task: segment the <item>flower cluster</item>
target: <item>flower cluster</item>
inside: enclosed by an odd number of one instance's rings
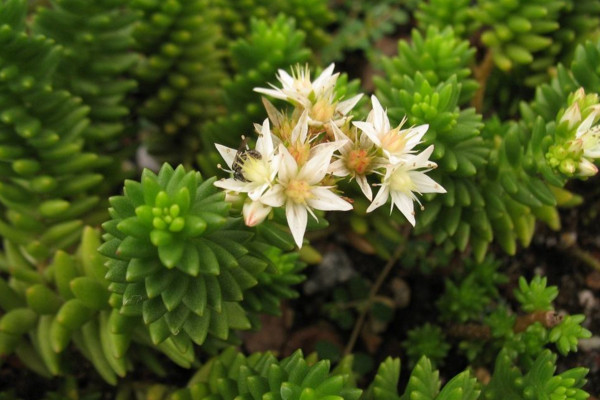
[[[594,160],[600,158],[600,125],[596,125],[600,118],[600,102],[597,94],[585,94],[584,88],[580,88],[569,96],[567,109],[557,116],[557,129],[558,143],[550,147],[546,155],[547,160],[551,166],[567,176],[575,176],[586,177],[594,175],[598,172],[598,168],[594,165]]]
[[[217,148],[228,166],[232,177],[215,182],[216,186],[243,197],[243,213],[246,224],[250,226],[257,225],[269,216],[273,207],[285,207],[286,218],[296,244],[301,248],[309,214],[315,218],[314,210],[332,211],[337,210],[346,211],[352,209],[352,200],[342,196],[335,183],[344,178],[354,179],[365,196],[372,201],[367,213],[383,205],[391,198],[391,210],[396,206],[414,227],[414,201],[418,201],[416,194],[446,192],[442,187],[425,174],[437,165],[429,160],[433,150],[433,145],[419,153],[415,150],[428,129],[428,125],[403,128],[405,120],[393,129],[386,113],[376,97],[372,96],[372,110],[365,121],[352,121],[351,111],[360,100],[361,94],[342,101],[337,98],[335,88],[339,73],[333,73],[333,63],[311,82],[309,68],[297,67],[292,76],[281,69],[277,77],[283,87],[255,88],[257,92],[291,103],[294,109],[289,113],[277,110],[267,99],[263,100],[269,117],[255,128],[258,138],[254,149],[250,149],[244,142],[238,150],[216,144]],[[368,176],[376,177],[379,189],[374,199]]]

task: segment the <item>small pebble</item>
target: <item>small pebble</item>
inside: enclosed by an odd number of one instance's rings
[[[586,310],[586,314],[593,309],[596,304],[596,300],[594,295],[592,291],[590,290],[586,289],[582,290],[578,293],[579,303]]]
[[[600,349],[600,336],[591,336],[593,337],[582,339],[581,338],[578,342],[578,350],[580,350],[584,352],[587,352]]]
[[[328,251],[323,254],[322,262],[316,266],[316,272],[303,286],[304,292],[308,295],[321,291],[326,290],[338,284],[346,281],[356,274],[351,261],[347,254],[340,248],[336,247]]]
[[[136,152],[136,161],[140,169],[141,168],[146,168],[156,172],[160,170],[160,163],[149,153],[148,149],[144,146],[139,146]]]
[[[575,232],[565,232],[563,233],[562,233],[560,238],[561,240],[561,246],[566,247],[570,247],[576,244],[577,242],[577,233]]]

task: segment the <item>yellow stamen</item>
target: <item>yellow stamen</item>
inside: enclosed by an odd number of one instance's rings
[[[406,145],[406,135],[399,132],[399,127],[394,129],[393,129],[386,133],[381,139],[381,144],[383,149],[387,150],[392,153],[397,153],[402,151]]]
[[[288,184],[285,193],[288,198],[294,202],[298,204],[306,204],[306,200],[312,197],[312,194],[310,190],[310,185],[306,181],[300,180],[291,180]]]

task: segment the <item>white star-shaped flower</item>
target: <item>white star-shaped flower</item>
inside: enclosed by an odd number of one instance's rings
[[[257,139],[256,146],[253,152],[248,152],[244,149],[238,150],[217,144],[216,147],[230,169],[234,174],[233,178],[223,179],[214,182],[215,186],[231,191],[242,193],[248,193],[249,198],[256,201],[271,185],[278,171],[281,157],[275,153],[275,149],[273,145],[273,140],[269,125],[269,120],[265,119],[262,126],[259,138]],[[238,178],[235,177],[237,173]]]
[[[381,105],[374,94],[371,98],[373,108],[367,118],[367,122],[358,121],[352,123],[364,132],[374,144],[381,148],[392,164],[400,162],[405,155],[413,153],[413,148],[422,141],[421,140],[427,131],[429,126],[426,124],[401,130],[404,120],[397,127],[392,129],[386,112]]]
[[[304,67],[297,66],[291,75],[279,68],[277,78],[283,87],[279,88],[270,83],[271,88],[255,88],[254,91],[271,96],[272,97],[290,102],[294,104],[301,105],[305,108],[309,107],[315,99],[323,97],[334,90],[339,73],[333,74],[334,64],[332,63],[313,81],[310,80],[310,71],[308,65]]]
[[[444,193],[447,191],[424,173],[437,166],[434,162],[428,161],[433,151],[434,146],[431,145],[421,153],[416,155],[407,155],[404,161],[397,164],[391,164],[388,166],[380,188],[375,198],[367,210],[368,213],[383,205],[391,197],[392,201],[390,212],[393,210],[394,205],[398,208],[412,225],[415,226],[414,206],[413,202],[418,200],[415,194],[430,193]]]
[[[308,111],[308,121],[311,126],[321,127],[331,122],[340,126],[349,119],[347,115],[358,102],[363,94],[359,94],[349,99],[339,102],[335,101],[335,85],[340,73],[333,73],[334,67],[333,62],[314,81],[310,81],[310,71],[307,65],[303,68],[298,66],[292,76],[283,70],[279,69],[277,78],[282,85],[281,89],[270,83],[271,88],[255,88],[254,91],[279,99],[287,101]]]
[[[593,126],[600,116],[600,106],[595,106],[585,120],[581,122],[576,131],[576,141],[580,142],[583,149],[583,156],[594,159],[600,158],[600,125]]]
[[[329,171],[332,175],[339,177],[349,176],[356,180],[363,193],[368,200],[372,200],[372,191],[366,176],[370,174],[376,169],[383,167],[387,162],[387,160],[374,154],[372,141],[363,133],[354,142],[345,135],[340,128],[334,125],[333,130],[336,141],[346,142],[339,150],[340,155],[338,159],[331,163]]]
[[[311,152],[311,156],[304,165],[299,166],[295,159],[282,144],[279,148],[279,153],[282,157],[276,184],[268,190],[260,199],[261,203],[271,207],[278,207],[285,206],[287,221],[294,239],[298,247],[302,247],[302,243],[307,224],[307,216],[309,212],[316,219],[312,209],[328,211],[335,210],[352,210],[352,205],[331,191],[332,187],[320,185],[327,172],[334,151],[338,149],[344,143],[332,142],[315,146]]]

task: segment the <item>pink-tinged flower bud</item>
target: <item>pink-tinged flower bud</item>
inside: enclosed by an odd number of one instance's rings
[[[253,201],[248,198],[245,202],[243,208],[243,213],[245,224],[250,227],[256,226],[257,225],[264,221],[271,211],[272,208],[263,204],[259,201]]]

